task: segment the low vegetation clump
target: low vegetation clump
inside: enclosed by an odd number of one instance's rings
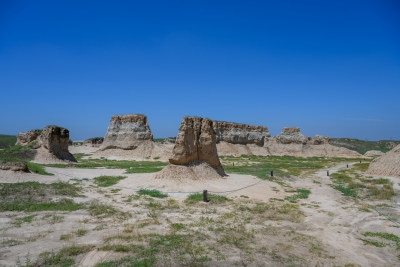
[[[297,202],[298,199],[307,199],[310,193],[311,193],[310,190],[304,189],[297,189],[295,192],[297,193],[291,196],[288,196],[284,199],[292,202]]]
[[[156,198],[165,198],[169,196],[166,194],[161,193],[160,191],[154,190],[153,190],[142,189],[138,191],[138,194],[141,195],[146,195]]]
[[[90,215],[102,219],[100,218],[114,217],[122,221],[125,220],[131,216],[128,212],[124,212],[116,209],[116,208],[111,205],[105,204],[98,201],[93,201],[89,204],[88,209]]]
[[[79,246],[75,245],[73,246],[65,247],[61,249],[58,253],[50,252],[45,252],[40,254],[38,259],[36,262],[28,266],[73,266],[75,263],[75,257],[81,254],[89,252],[92,248],[94,246]]]
[[[224,168],[227,173],[233,173],[253,175],[262,179],[275,180],[275,177],[283,177],[298,176],[306,172],[314,172],[332,164],[350,160],[349,159],[337,158],[312,157],[306,158],[290,156],[255,156],[243,155],[239,157],[229,156],[224,156],[220,157],[222,161]],[[271,171],[273,171],[273,176],[271,175]]]
[[[101,176],[93,178],[95,184],[99,185],[97,186],[106,187],[111,186],[116,184],[121,180],[126,178],[126,176]]]
[[[68,167],[77,168],[97,168],[102,167],[112,169],[126,169],[126,174],[133,173],[148,173],[157,172],[167,165],[167,162],[153,161],[139,161],[117,160],[108,160],[103,158],[99,159],[83,159],[83,157],[90,155],[86,154],[80,153],[78,154],[74,154],[74,156],[78,162],[77,163],[59,164],[46,164],[45,166],[51,167],[62,168],[70,168]]]
[[[25,211],[29,212],[38,211],[54,211],[59,210],[70,211],[82,208],[82,204],[76,203],[71,199],[67,198],[62,198],[57,201],[52,200],[54,196],[75,197],[80,196],[81,188],[68,183],[61,182],[49,184],[43,184],[36,182],[26,182],[22,183],[0,183],[0,211]]]
[[[208,194],[208,199],[210,203],[215,204],[219,204],[227,202],[232,201],[232,200],[224,196],[213,194]],[[185,201],[186,204],[191,205],[189,204],[194,204],[199,202],[203,202],[203,194],[201,193],[197,193],[199,194],[193,194],[189,195]]]
[[[400,237],[397,236],[393,234],[382,232],[366,232],[362,235],[366,237],[371,237],[376,238],[381,240],[385,240],[387,242],[392,242],[392,244],[394,244],[397,250],[400,250]],[[382,247],[385,246],[390,245],[390,244],[372,240],[365,240],[361,239],[365,242],[363,243],[374,245],[378,247]]]

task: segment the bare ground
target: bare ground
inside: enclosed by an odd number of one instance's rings
[[[84,208],[73,211],[46,211],[24,212],[10,211],[0,212],[0,266],[14,266],[18,262],[33,264],[42,252],[59,250],[72,245],[91,246],[84,252],[74,256],[75,263],[80,266],[92,266],[100,262],[130,256],[131,252],[116,249],[116,245],[123,246],[151,243],[153,235],[167,236],[180,234],[186,238],[183,243],[191,241],[190,246],[198,249],[179,257],[174,255],[180,248],[167,249],[156,247],[160,250],[155,265],[194,265],[219,266],[343,266],[350,264],[365,266],[398,266],[400,262],[395,246],[378,247],[364,244],[362,240],[364,232],[383,232],[400,236],[399,226],[372,210],[364,211],[365,204],[346,196],[331,187],[331,181],[324,170],[287,180],[285,186],[246,175],[232,174],[226,179],[184,182],[155,179],[153,174],[124,174],[125,170],[113,169],[95,169],[45,168],[55,176],[45,176],[33,174],[17,174],[6,171],[0,171],[0,179],[2,183],[33,181],[49,184],[59,181],[69,181],[83,188],[85,197],[72,197],[76,203],[101,203],[112,207],[116,210],[107,214],[101,213],[105,208],[101,206],[97,215],[94,209]],[[234,200],[219,204],[205,203],[189,204],[183,201],[189,193],[171,193],[167,199],[156,199],[146,196],[138,196],[135,189],[144,188],[170,192],[182,191],[188,192],[206,189],[219,192],[237,189],[251,185],[241,190],[222,194]],[[93,184],[91,179],[100,175],[127,176],[115,186],[101,188]],[[310,189],[311,193],[307,199],[300,199],[294,205],[281,200],[294,193],[286,192],[298,188]],[[391,215],[396,218],[400,217],[398,193],[392,200],[384,202],[390,206]],[[398,180],[393,179],[396,193],[399,189]],[[330,170],[344,168],[346,164],[339,164]],[[124,241],[119,241],[118,236],[124,236]],[[32,221],[27,220],[26,216],[33,216]],[[89,180],[77,181],[73,178]]]

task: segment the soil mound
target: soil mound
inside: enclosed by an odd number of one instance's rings
[[[218,157],[216,143],[216,135],[213,127],[213,123],[210,119],[197,117],[183,117],[179,130],[175,145],[172,152],[172,156],[169,160],[170,164],[160,172],[156,174],[156,178],[179,179],[177,180],[188,179],[197,180],[201,179],[218,178],[225,176],[225,173]]]
[[[400,177],[400,145],[399,145],[395,147],[395,148],[381,156],[375,159],[371,162],[367,171],[367,174],[373,175],[392,176],[396,177]]]

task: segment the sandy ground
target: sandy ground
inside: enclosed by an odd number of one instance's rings
[[[297,231],[304,234],[315,237],[330,249],[329,254],[335,256],[335,260],[342,262],[352,262],[364,266],[400,266],[393,248],[380,248],[364,245],[360,239],[365,231],[392,233],[400,237],[400,228],[374,211],[366,212],[358,210],[361,204],[345,196],[330,186],[331,182],[324,169],[307,176],[290,179],[287,183],[294,188],[306,188],[312,192],[307,199],[301,200],[301,209],[305,214],[304,221],[295,225]],[[122,199],[134,194],[136,190],[141,188],[154,189],[166,192],[188,192],[201,191],[205,189],[218,192],[241,189],[233,192],[227,192],[223,194],[231,198],[236,198],[244,196],[254,200],[266,202],[271,198],[283,198],[288,194],[279,184],[268,181],[263,181],[255,177],[248,175],[231,174],[225,178],[206,181],[181,181],[156,179],[154,174],[124,174],[125,170],[115,169],[96,169],[46,168],[47,171],[56,174],[51,176],[0,171],[0,183],[11,183],[27,181],[37,181],[43,183],[52,183],[58,181],[67,181],[75,178],[82,179],[86,178],[90,181],[82,181],[85,191],[86,198],[79,198],[75,201],[89,202],[96,199],[111,204],[121,210],[131,212],[134,216],[128,222],[130,223],[146,219],[147,210],[137,206],[133,213],[131,205],[127,205]],[[44,251],[58,250],[64,246],[74,244],[84,244],[101,245],[104,237],[121,232],[122,227],[110,218],[100,221],[90,216],[86,210],[79,210],[71,212],[39,212],[31,224],[24,224],[20,227],[14,227],[12,223],[15,217],[21,214],[14,212],[6,212],[0,213],[0,234],[2,243],[12,240],[21,241],[21,244],[12,246],[0,246],[0,266],[14,266],[18,258],[23,262],[27,254],[33,259],[40,253]],[[104,260],[109,260],[120,255],[107,251],[94,250],[79,257],[80,266],[91,266]],[[128,177],[114,186],[106,188],[106,194],[98,190],[104,190],[92,186],[91,179],[102,175],[122,175]],[[73,241],[60,241],[60,235],[69,234],[78,229],[85,229],[89,231],[87,235],[80,237],[74,237]],[[62,216],[64,221],[58,223],[50,224],[43,218],[46,214]],[[393,216],[400,218],[399,197],[397,196],[389,203],[394,207]],[[181,201],[187,197],[189,193],[169,193],[171,198]],[[160,225],[152,227],[153,232],[164,232],[166,226]],[[395,191],[400,190],[399,179],[390,178],[394,183]],[[345,164],[340,164],[330,169],[331,173],[338,169],[345,168]],[[183,216],[179,213],[169,215],[170,220]],[[112,188],[121,190],[117,194],[109,196]]]
[[[360,240],[362,232],[382,232],[391,233],[400,236],[400,228],[394,223],[384,218],[374,211],[368,212],[359,212],[358,207],[363,203],[357,204],[353,201],[347,201],[345,197],[338,191],[329,186],[331,182],[325,169],[306,179],[297,180],[292,185],[310,189],[312,193],[304,202],[302,208],[306,215],[305,223],[308,227],[302,232],[319,238],[334,248],[336,248],[343,257],[351,259],[362,266],[398,266],[399,262],[389,251],[382,251],[379,254],[372,252],[371,246],[364,246],[362,241]],[[337,170],[346,168],[346,164],[340,164],[329,170],[331,174]],[[392,204],[397,208],[397,215],[400,215],[399,199],[394,199]],[[315,180],[319,181],[321,184],[314,183]],[[397,181],[394,185],[399,189]]]

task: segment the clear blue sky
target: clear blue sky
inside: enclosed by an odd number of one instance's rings
[[[95,136],[104,136],[110,117],[114,114],[142,113],[147,115],[149,123],[155,137],[176,136],[182,115],[196,115],[213,119],[267,126],[273,135],[278,134],[283,126],[299,126],[307,136],[319,134],[335,137],[349,137],[373,140],[393,138],[400,139],[400,2],[380,0],[286,1],[98,1],[36,1],[0,0],[0,133],[11,134],[55,124],[69,129],[73,140],[80,140]]]

